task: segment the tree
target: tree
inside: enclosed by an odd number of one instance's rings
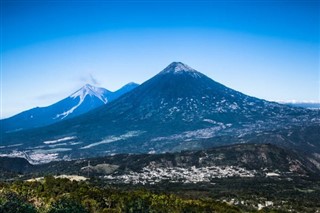
[[[73,200],[72,200],[68,198],[60,198],[60,199],[52,204],[50,209],[49,209],[48,213],[89,213],[83,206]]]
[[[12,192],[8,192],[4,194],[1,194],[0,197],[0,213],[37,213],[37,211],[35,207],[24,199],[16,194]]]

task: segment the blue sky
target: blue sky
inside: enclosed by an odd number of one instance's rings
[[[1,0],[1,119],[36,106],[46,106],[66,97],[86,83],[92,84],[114,90],[131,81],[142,83],[159,72],[173,61],[181,61],[219,82],[249,95],[269,100],[319,101],[319,30],[320,26],[319,1],[210,1],[65,1],[27,1]]]

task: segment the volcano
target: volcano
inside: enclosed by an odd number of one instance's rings
[[[68,97],[53,104],[49,106],[43,107],[36,107],[13,116],[12,117],[1,120],[1,127],[0,132],[11,132],[18,131],[40,127],[45,126],[65,120],[71,118],[76,117],[108,103],[114,100],[138,86],[138,85],[132,82],[127,84],[118,90],[114,92],[112,92],[104,88],[94,86],[87,84],[72,94]]]
[[[261,139],[261,134],[289,134],[291,128],[316,124],[319,120],[317,116],[317,112],[305,109],[292,107],[248,96],[225,86],[219,83],[181,62],[173,62],[162,71],[139,86],[109,104],[78,117],[61,122],[50,126],[37,129],[4,135],[2,143],[10,145],[23,144],[16,149],[26,152],[26,147],[36,147],[40,146],[40,150],[29,150],[30,154],[54,154],[60,158],[73,158],[121,153],[155,153],[177,151],[189,149],[199,149],[209,146],[214,146],[233,143],[243,143],[259,138],[265,142],[287,144],[291,143],[300,147],[307,146],[318,146],[313,140],[309,140],[309,145],[305,145],[302,139],[298,141],[292,141],[288,139],[269,141],[265,138]]]

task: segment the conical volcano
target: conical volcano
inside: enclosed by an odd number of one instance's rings
[[[174,151],[188,149],[201,148],[202,141],[212,141],[210,145],[218,145],[235,142],[244,135],[280,129],[284,127],[297,126],[310,122],[314,116],[314,112],[304,109],[290,107],[248,96],[227,87],[213,80],[192,68],[180,62],[173,62],[162,71],[133,90],[107,105],[77,118],[71,119],[45,128],[37,129],[19,134],[7,134],[4,138],[4,142],[12,144],[22,141],[29,146],[37,146],[47,141],[58,143],[53,147],[58,147],[60,141],[64,142],[63,153],[59,152],[58,156],[76,157],[102,155],[116,153],[133,153]],[[51,153],[48,146],[45,153]]]
[[[128,94],[111,105],[107,108],[100,109],[102,114],[109,115],[111,112],[119,114],[121,120],[125,120],[128,122],[147,122],[152,121],[160,125],[174,121],[176,130],[181,125],[193,129],[194,125],[200,122],[205,125],[206,121],[212,123],[216,122],[229,123],[248,122],[248,121],[272,117],[275,111],[287,114],[295,110],[295,109],[248,96],[227,87],[213,80],[201,73],[180,62],[173,62],[158,74],[141,85],[132,93]],[[119,117],[114,121],[119,121]]]

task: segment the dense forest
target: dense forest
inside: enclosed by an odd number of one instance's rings
[[[168,185],[164,183],[152,186],[132,185],[111,185],[98,179],[92,179],[85,181],[72,181],[66,178],[56,178],[52,176],[47,176],[42,179],[28,181],[0,182],[0,213],[96,213],[119,212],[213,212],[293,212],[315,212],[319,208],[317,192],[311,190],[302,192],[302,185],[294,185],[301,188],[300,192],[292,195],[290,199],[282,202],[282,206],[266,206],[259,209],[249,207],[245,205],[236,205],[237,203],[219,199],[219,197],[236,197],[246,200],[250,199],[253,205],[255,201],[251,198],[257,197],[261,198],[267,195],[279,197],[279,201],[286,198],[281,194],[272,194],[279,183],[279,192],[292,194],[290,186],[277,181],[266,182],[254,185],[244,181],[239,182],[235,179],[230,179],[229,181],[221,180],[224,184],[220,186],[213,187],[217,194],[211,193],[207,186],[179,185]],[[247,189],[245,193],[243,187]],[[306,203],[307,199],[311,203]]]
[[[55,178],[52,176],[47,176],[41,181],[18,181],[11,183],[1,183],[0,188],[0,213],[60,213],[64,212],[69,213],[79,213],[94,212],[98,213],[107,212],[231,212],[241,212],[238,208],[227,204],[209,199],[187,199],[181,198],[173,194],[156,193],[143,189],[139,189],[125,190],[108,186],[104,187],[96,186],[84,181],[79,182],[61,178]]]

